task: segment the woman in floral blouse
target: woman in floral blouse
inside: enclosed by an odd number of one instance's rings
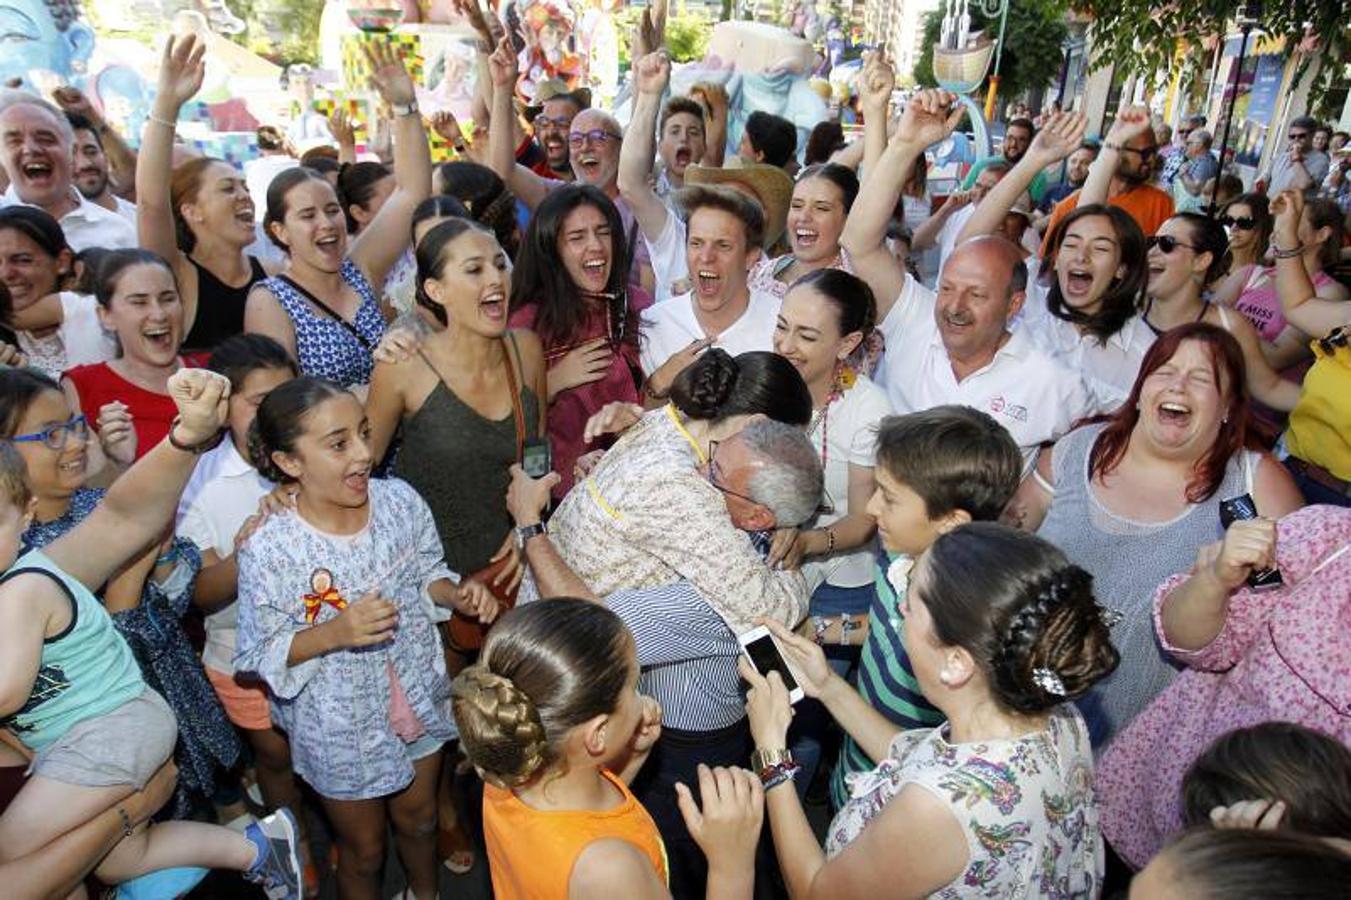
[[[854,778],[850,798],[829,827],[826,850],[819,848],[794,789],[795,763],[782,761],[792,712],[782,680],[772,672],[767,682],[743,659],[741,673],[751,685],[747,704],[775,845],[789,893],[795,898],[956,897],[1093,897],[1101,887],[1103,854],[1092,784],[1092,757],[1086,726],[1071,703],[1116,666],[1117,656],[1091,588],[1091,577],[1046,541],[991,523],[971,523],[938,538],[916,564],[911,590],[907,591],[905,645],[926,698],[949,718],[945,726],[899,732],[831,670],[819,645],[770,623],[806,695],[817,697],[879,766]]]

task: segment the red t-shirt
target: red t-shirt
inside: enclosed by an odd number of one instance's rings
[[[117,401],[127,405],[137,437],[136,458],[140,458],[167,436],[173,420],[178,415],[176,404],[168,395],[151,392],[118,375],[106,362],[76,367],[65,372],[63,377],[73,385],[78,393],[81,409],[91,427],[96,433],[99,410],[106,404]],[[184,366],[194,368],[201,367],[207,358],[201,354],[185,354],[181,357]]]

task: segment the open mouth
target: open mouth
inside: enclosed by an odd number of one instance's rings
[[[505,320],[506,316],[506,294],[499,289],[486,295],[480,302],[480,309],[486,317],[495,321]]]
[[[563,153],[566,148],[566,144],[562,139],[555,137],[551,137],[544,140],[544,146],[547,152],[557,155]]]
[[[344,486],[354,493],[361,494],[365,494],[368,490],[370,474],[370,466],[365,466],[360,469],[346,475],[343,480]]]
[[[591,286],[596,286],[597,291],[603,288],[608,278],[607,268],[608,260],[602,258],[582,262],[582,267],[584,276]]]
[[[592,155],[585,155],[577,159],[577,164],[581,171],[579,175],[588,181],[592,181],[598,178],[601,170],[601,163],[599,157]]]
[[[1075,296],[1082,296],[1087,294],[1091,289],[1093,281],[1093,276],[1091,271],[1083,269],[1071,269],[1066,273],[1065,284],[1065,293]]]
[[[315,240],[315,245],[321,252],[326,254],[335,255],[341,252],[340,243],[340,239],[338,235],[333,235]]]
[[[720,275],[710,270],[699,270],[696,274],[695,281],[696,291],[700,294],[706,296],[711,296],[716,294],[720,290],[722,279]]]
[[[81,475],[85,472],[87,463],[87,457],[83,452],[74,458],[59,464],[58,469],[64,475],[71,475],[76,476]]]
[[[166,326],[161,328],[149,329],[142,332],[142,336],[152,349],[161,353],[174,353],[176,349],[171,328]]]
[[[1173,401],[1166,401],[1159,404],[1158,409],[1158,416],[1161,423],[1181,428],[1189,424],[1192,414],[1191,408],[1185,404]]]
[[[677,150],[674,156],[674,167],[683,170],[692,160],[692,152],[688,149],[682,148]]]
[[[957,313],[945,313],[943,316],[943,323],[950,329],[964,329],[974,324],[972,320],[968,315]]]
[[[1161,275],[1165,270],[1165,266],[1160,263],[1154,263],[1152,262],[1148,264],[1148,275],[1151,280]]]
[[[802,248],[810,248],[816,246],[820,237],[819,232],[811,229],[803,228],[794,229],[793,235],[798,246]]]
[[[42,181],[50,179],[53,173],[53,168],[49,163],[41,162],[32,162],[22,165],[20,170],[26,180],[31,181]]]

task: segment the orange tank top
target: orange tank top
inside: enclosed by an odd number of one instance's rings
[[[622,803],[607,811],[543,811],[530,808],[508,790],[485,784],[483,806],[484,829],[495,898],[499,900],[567,900],[569,879],[576,860],[590,843],[601,838],[620,838],[634,845],[648,857],[664,884],[669,881],[665,850],[653,819],[619,778],[607,770],[601,772],[623,795]]]

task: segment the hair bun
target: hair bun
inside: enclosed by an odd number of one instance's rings
[[[721,348],[712,348],[704,352],[701,356],[678,375],[671,389],[671,397],[677,408],[687,416],[700,420],[716,419],[734,391],[740,374],[740,366],[735,358]]]
[[[549,746],[544,726],[534,702],[509,678],[491,671],[484,662],[465,668],[452,682],[452,704],[462,743],[483,779],[491,784],[508,789],[525,784],[549,761]]]

